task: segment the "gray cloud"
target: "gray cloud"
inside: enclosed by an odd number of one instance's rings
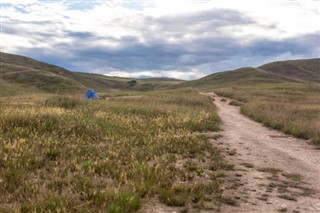
[[[240,66],[242,58],[251,57],[253,62],[256,59],[277,57],[282,54],[287,54],[311,57],[318,53],[319,33],[311,33],[280,40],[261,37],[245,43],[239,37],[235,37],[231,31],[224,28],[232,26],[243,27],[253,25],[262,28],[274,28],[274,26],[264,26],[238,11],[230,10],[208,10],[192,14],[157,18],[149,16],[140,16],[141,20],[136,27],[142,32],[140,36],[130,35],[119,37],[97,35],[93,32],[85,32],[62,29],[62,33],[51,31],[40,32],[41,30],[32,31],[32,28],[21,27],[19,30],[14,23],[18,21],[7,19],[3,22],[2,33],[11,34],[18,34],[24,36],[28,36],[36,42],[47,43],[51,48],[28,48],[22,46],[17,52],[47,62],[59,65],[72,70],[89,72],[93,70],[103,73],[114,70],[121,70],[130,72],[151,70],[155,71],[159,70],[189,70],[195,67],[207,67],[202,71],[206,74],[221,68],[227,69]],[[60,23],[44,22],[23,22],[24,26],[34,26],[45,27]],[[72,42],[60,42],[60,38],[68,38]],[[106,42],[118,45],[113,46],[105,45]],[[184,38],[187,34],[191,38]]]
[[[283,40],[279,40],[261,39],[252,43],[248,48],[248,52],[252,55],[269,56],[281,54],[289,51],[293,55],[308,55],[316,51],[319,51],[319,47],[320,41],[319,32],[316,33],[312,33],[294,37]]]
[[[107,67],[111,70],[125,70],[129,72],[140,70],[182,70],[188,67],[198,66],[209,63],[213,64],[233,58],[238,58],[238,60],[245,57],[257,58],[264,57],[272,57],[287,53],[294,55],[304,55],[308,56],[312,51],[316,51],[316,45],[319,39],[317,34],[308,34],[282,41],[264,40],[263,39],[255,41],[247,45],[242,45],[237,39],[224,37],[210,38],[204,38],[193,41],[173,45],[165,42],[154,43],[146,45],[138,42],[138,39],[134,37],[127,37],[119,40],[122,45],[122,48],[113,49],[97,46],[85,45],[91,43],[89,42],[82,44],[66,47],[66,45],[57,46],[57,48],[73,53],[67,60],[70,63],[66,63],[66,59],[64,56],[58,57],[46,56],[43,60],[48,61],[47,57],[57,63],[77,70],[88,71],[92,69],[96,70]],[[33,50],[27,54],[34,52],[42,52]],[[81,64],[83,67],[77,67],[77,64]],[[100,69],[102,73],[106,70]]]
[[[146,17],[145,22],[146,26],[151,26],[155,27],[158,31],[167,33],[170,35],[179,35],[187,33],[191,33],[195,34],[201,33],[201,34],[215,31],[222,27],[229,26],[243,25],[255,23],[252,19],[246,16],[238,11],[232,10],[209,10],[186,15],[172,16],[156,18],[152,17]]]

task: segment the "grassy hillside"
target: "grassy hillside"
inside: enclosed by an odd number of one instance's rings
[[[222,72],[209,75],[198,80],[190,81],[174,86],[172,87],[176,88],[191,87],[191,88],[208,89],[226,87],[241,86],[252,85],[256,85],[264,83],[276,83],[291,82],[296,80],[294,80],[264,72],[256,68],[246,67],[247,68],[242,68],[231,71]]]
[[[192,81],[185,82],[181,84],[172,87],[177,88],[194,87],[204,89],[239,86],[253,85],[257,85],[261,84],[270,83],[301,82],[306,83],[313,82],[320,83],[320,59],[307,59],[305,60],[299,60],[283,61],[275,62],[263,65],[257,68],[246,67],[230,71],[221,72],[212,74],[196,80]]]
[[[22,69],[23,67],[35,70],[43,71],[47,72],[68,78],[75,79],[77,79],[76,78],[75,74],[63,68],[53,65],[45,63],[26,57],[18,55],[10,54],[2,52],[0,52],[0,62],[12,65],[14,65],[18,66]]]
[[[60,93],[71,92],[84,91],[86,87],[75,79],[76,78],[71,78],[72,74],[68,74],[68,72],[64,70],[63,74],[57,74],[49,70],[45,70],[45,68],[34,68],[20,65],[12,64],[1,62],[0,67],[1,65],[1,77],[2,81],[13,86],[22,87],[27,87],[31,88],[32,87],[36,90],[52,93]],[[3,89],[6,90],[6,88]]]
[[[181,83],[181,81],[163,78],[155,79],[134,79],[114,77],[110,77],[98,74],[72,72],[60,67],[53,65],[37,61],[26,57],[0,52],[0,75],[1,79],[0,96],[4,96],[19,95],[37,93],[47,93],[62,94],[66,93],[73,94],[77,93],[82,94],[89,88],[92,88],[99,92],[103,93],[110,92],[110,90],[139,91],[151,91],[165,88],[175,84]],[[136,81],[135,84],[130,84],[130,81]],[[22,88],[27,88],[24,90],[20,88]]]
[[[0,97],[5,97],[21,95],[35,94],[44,93],[42,90],[36,88],[31,86],[15,84],[15,83],[12,84],[3,80],[4,79],[0,79]]]
[[[164,89],[169,87],[173,85],[176,85],[184,81],[181,80],[172,79],[166,78],[152,78],[140,79],[126,78],[114,77],[97,74],[76,72],[75,74],[80,77],[80,81],[85,85],[90,88],[96,88],[97,91],[104,92],[116,89],[126,91],[152,91]],[[137,83],[131,84],[129,83],[133,81]]]
[[[319,58],[317,59],[295,60],[283,61],[270,63],[259,67],[259,69],[265,70],[269,73],[277,74],[285,77],[307,82],[316,82],[320,83],[320,60]]]

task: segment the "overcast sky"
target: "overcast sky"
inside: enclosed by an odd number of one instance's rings
[[[304,58],[320,57],[320,1],[308,0],[208,0],[204,1],[172,0],[139,1],[99,0],[84,1],[76,0],[53,0],[49,1],[25,0],[1,0],[1,51],[28,56],[38,60],[58,65],[74,71],[80,71],[127,77],[170,77],[184,79],[195,79],[215,72],[233,69],[245,66],[257,66],[271,61]]]

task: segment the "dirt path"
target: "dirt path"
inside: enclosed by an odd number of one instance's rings
[[[234,170],[227,174],[228,178],[224,185],[224,196],[229,197],[228,205],[222,205],[222,212],[260,212],[264,213],[271,212],[320,212],[320,150],[302,140],[288,136],[278,131],[267,128],[260,124],[240,114],[239,107],[231,106],[227,102],[223,101],[212,93],[206,93],[206,95],[215,96],[215,103],[218,112],[222,120],[222,131],[220,140],[212,141],[225,150],[226,158],[229,162],[235,165]]]

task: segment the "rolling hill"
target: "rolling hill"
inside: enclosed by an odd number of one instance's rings
[[[163,78],[153,79],[137,79],[113,77],[97,74],[73,72],[57,66],[41,62],[27,57],[0,52],[0,77],[1,75],[0,82],[0,96],[20,95],[32,93],[70,93],[72,94],[85,92],[88,88],[92,88],[100,92],[107,92],[111,90],[124,90],[145,91],[149,91],[157,89],[161,89],[182,82],[179,80]],[[128,82],[134,80],[137,82],[133,85],[128,84]]]
[[[246,67],[230,71],[215,73],[199,79],[191,81],[184,81],[167,78],[159,78],[139,79],[112,77],[98,74],[75,72],[53,65],[41,62],[27,57],[0,52],[0,84],[0,96],[20,95],[34,93],[68,93],[72,94],[85,92],[88,88],[92,88],[103,94],[111,90],[138,91],[150,91],[166,89],[192,88],[199,89],[205,89],[253,85],[275,83],[300,83],[313,82],[320,83],[320,59],[308,59],[302,60],[280,61],[266,64],[256,68]],[[134,81],[134,84],[130,84],[130,82]]]
[[[8,95],[12,95],[28,93],[29,91],[38,92],[43,92],[58,93],[68,91],[74,92],[78,90],[85,89],[85,86],[78,82],[75,74],[69,71],[59,67],[41,62],[25,57],[11,54],[1,53],[0,62],[1,67],[0,71],[1,79],[1,94],[5,96]]]
[[[320,83],[320,59],[306,59],[304,60],[299,60],[283,61],[275,62],[263,65],[257,68],[247,67],[234,70],[216,73],[209,75],[199,79],[182,83],[178,85],[174,85],[173,88],[177,88],[188,87],[205,89],[226,87],[241,86],[245,86],[262,84],[277,83],[302,83],[311,82]]]
[[[174,88],[188,87],[205,89],[206,88],[218,88],[223,87],[242,86],[258,84],[265,83],[281,83],[285,81],[293,81],[283,77],[270,74],[251,67],[245,67],[247,68],[242,68],[230,71],[221,72],[219,73],[215,73],[199,79],[187,82],[174,86]]]
[[[317,59],[293,60],[286,61],[282,61],[270,63],[258,67],[258,69],[266,71],[266,72],[293,79],[300,81],[311,82],[319,82],[320,84],[320,60],[319,58]]]

